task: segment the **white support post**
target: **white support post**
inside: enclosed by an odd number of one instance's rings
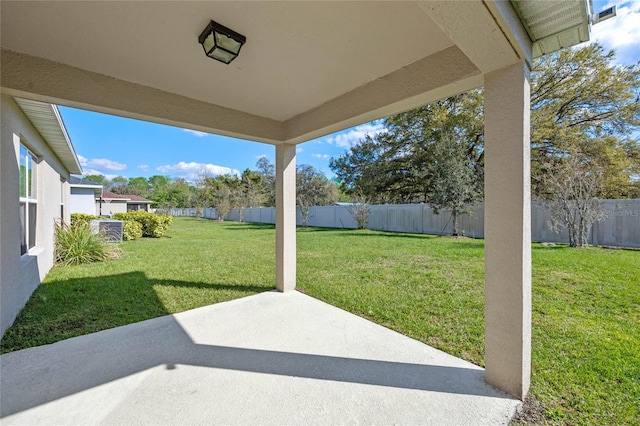
[[[294,291],[296,284],[296,145],[276,145],[276,287],[279,292]]]
[[[529,70],[525,62],[521,62],[485,75],[485,304],[485,379],[488,383],[521,399],[525,399],[530,385],[531,355],[531,215],[530,192],[530,105]]]

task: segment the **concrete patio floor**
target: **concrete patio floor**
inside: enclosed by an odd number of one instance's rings
[[[490,387],[483,380],[483,369],[402,335],[298,292],[260,294],[8,354],[0,356],[0,415],[2,424],[297,424],[413,424],[492,425],[508,423],[520,402]]]

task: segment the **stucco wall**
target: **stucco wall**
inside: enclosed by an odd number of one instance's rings
[[[27,301],[32,293],[53,265],[54,221],[60,219],[62,202],[65,206],[65,218],[68,222],[69,188],[68,183],[61,184],[61,177],[68,181],[69,173],[54,154],[11,97],[1,95],[0,108],[1,112],[0,175],[0,336],[12,324],[17,314]],[[20,255],[19,176],[19,146],[21,142],[40,159],[37,170],[37,240],[36,247],[23,256]]]
[[[95,193],[92,188],[86,188],[72,187],[70,195],[70,213],[79,213],[95,215],[97,214],[96,212]]]
[[[117,201],[113,200],[115,201],[105,202],[102,203],[101,214],[104,215],[111,215],[117,213],[127,213],[127,206],[126,201]],[[95,208],[96,212],[100,212],[100,206],[99,202],[95,202]],[[100,213],[95,213],[98,214]]]

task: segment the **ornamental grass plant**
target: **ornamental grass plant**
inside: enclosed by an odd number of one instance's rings
[[[102,233],[95,233],[87,222],[79,222],[71,226],[64,224],[56,224],[54,233],[55,237],[55,243],[54,258],[56,263],[66,265],[72,265],[109,260],[119,258],[122,253],[121,249],[115,244],[108,242]]]

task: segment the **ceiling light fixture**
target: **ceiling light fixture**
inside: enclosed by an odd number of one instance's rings
[[[207,56],[227,64],[231,62],[237,57],[242,46],[246,41],[246,37],[212,20],[199,37],[199,42],[202,46]]]

